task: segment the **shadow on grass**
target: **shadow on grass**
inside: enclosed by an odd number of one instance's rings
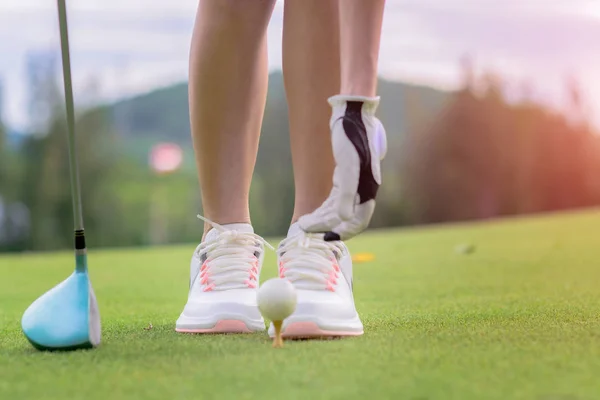
[[[103,329],[101,343],[97,348],[87,349],[75,349],[68,351],[39,351],[29,344],[25,338],[8,348],[0,349],[0,354],[9,357],[24,357],[37,359],[61,359],[65,357],[69,359],[114,357],[116,353],[119,358],[151,358],[158,354],[173,353],[181,353],[193,351],[224,353],[255,349],[260,351],[266,347],[270,347],[273,341],[266,332],[233,334],[223,333],[179,333],[175,331],[173,324],[169,323],[142,326],[138,324],[121,324],[107,324]],[[311,343],[341,341],[341,338],[328,338],[315,338],[284,339],[286,343],[302,346],[307,346]]]

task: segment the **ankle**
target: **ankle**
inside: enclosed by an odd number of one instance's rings
[[[220,227],[224,228],[227,230],[240,230],[248,232],[254,232],[253,227],[250,221],[234,222],[223,223],[215,221],[214,222],[220,225]],[[204,222],[204,229],[202,237],[202,241],[204,241],[209,233],[215,229],[210,223]]]

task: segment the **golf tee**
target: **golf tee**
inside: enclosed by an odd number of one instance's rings
[[[275,348],[279,348],[283,347],[283,342],[281,330],[282,326],[282,321],[273,321],[274,331],[275,329],[275,335],[273,343],[273,347]]]

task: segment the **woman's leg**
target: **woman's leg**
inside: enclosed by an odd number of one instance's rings
[[[327,98],[339,92],[340,75],[338,9],[338,0],[286,0],[284,7],[283,52],[283,66],[285,86],[289,111],[290,136],[294,171],[295,189],[295,204],[292,222],[296,221],[299,217],[315,210],[327,197],[331,189],[334,166],[329,128],[330,108],[327,103]]]
[[[339,15],[334,11],[335,2],[316,0],[287,0],[285,12],[290,11],[283,30],[289,34],[284,42],[284,73],[288,95],[296,185],[296,208],[294,218],[300,217],[297,224],[293,224],[287,235],[278,248],[279,276],[289,280],[295,286],[297,294],[296,310],[285,322],[282,335],[291,337],[354,336],[363,334],[363,327],[354,305],[353,294],[352,261],[347,249],[340,240],[351,237],[363,229],[372,215],[376,191],[381,181],[379,161],[385,151],[377,140],[383,129],[374,115],[379,99],[375,97],[377,77],[377,58],[384,0],[339,0]],[[335,87],[339,82],[332,79],[338,73],[334,56],[341,55],[342,72],[340,89]],[[318,266],[328,278],[314,279],[314,266]],[[323,241],[319,235],[306,237],[304,231],[325,233]],[[337,47],[336,28],[340,30],[341,50]],[[327,97],[332,110],[326,106]]]
[[[207,221],[202,242],[193,253],[190,269],[190,284],[187,302],[175,325],[178,332],[205,333],[233,333],[262,331],[265,327],[256,302],[256,294],[264,251],[264,241],[253,232],[248,209],[249,190],[257,153],[259,136],[265,104],[268,78],[266,44],[266,30],[275,0],[200,0],[191,48],[189,97],[192,133],[202,194],[204,214],[210,221],[220,225],[211,230],[211,224]]]
[[[248,202],[251,179],[255,163],[267,91],[268,71],[266,45],[266,30],[276,0],[200,0],[193,34],[190,57],[189,101],[192,134],[202,195],[203,213],[209,219],[219,224],[240,223],[250,223]],[[211,228],[205,223],[205,233]]]
[[[328,198],[316,211],[302,217],[299,222],[303,230],[310,232],[326,232],[325,239],[334,241],[349,239],[363,231],[368,225],[374,212],[376,195],[382,180],[380,162],[385,155],[387,146],[385,131],[381,123],[375,116],[380,99],[376,96],[377,84],[378,57],[385,0],[340,0],[340,7],[341,83],[340,94],[329,99],[332,108],[331,127],[332,146],[336,166],[333,175],[334,188]]]
[[[383,15],[385,0],[340,0],[340,32],[341,54],[341,87],[340,94],[344,95],[374,97],[377,91],[378,61]]]

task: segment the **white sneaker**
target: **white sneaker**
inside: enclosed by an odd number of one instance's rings
[[[294,338],[358,336],[363,334],[363,326],[354,305],[352,282],[352,260],[347,248],[342,241],[323,241],[323,234],[306,234],[295,223],[290,229],[287,238],[282,241],[278,249],[279,277],[288,279],[297,290],[297,306],[295,312],[282,323],[282,337]],[[272,323],[269,330],[269,336],[274,337],[274,328]]]
[[[257,305],[257,291],[264,255],[264,245],[271,247],[264,239],[254,233],[252,226],[248,224],[237,224],[219,225],[208,221],[214,228],[208,232],[204,240],[195,250],[191,261],[190,276],[190,286],[187,304],[176,323],[176,331],[190,333],[246,333],[265,330],[265,324]]]

